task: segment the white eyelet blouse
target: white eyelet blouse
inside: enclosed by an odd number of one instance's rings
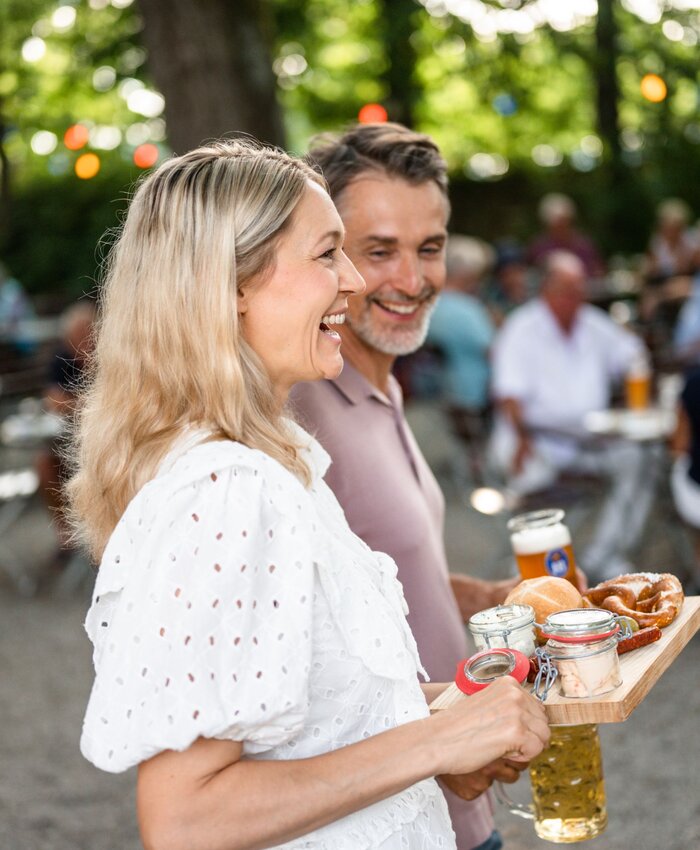
[[[321,479],[329,464],[328,454],[308,434],[298,429],[314,481],[309,489],[280,464],[263,453],[233,442],[201,442],[204,434],[194,434],[165,460],[156,476],[132,500],[106,546],[85,626],[94,648],[95,679],[84,722],[80,750],[100,769],[119,773],[164,750],[184,750],[199,737],[242,741],[245,757],[281,760],[319,755],[429,714],[415,674],[423,672],[405,616],[406,607],[395,564],[388,556],[374,552],[352,533],[332,492]],[[431,778],[280,847],[309,850],[427,850],[456,847],[444,796]]]

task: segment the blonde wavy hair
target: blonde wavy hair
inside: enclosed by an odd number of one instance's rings
[[[240,139],[217,142],[168,160],[140,184],[131,202],[125,221],[107,259],[100,296],[95,349],[81,400],[70,454],[75,472],[67,487],[74,530],[98,560],[125,507],[155,472],[176,438],[191,424],[206,429],[214,439],[233,439],[271,455],[308,485],[310,476],[261,362],[240,333],[236,296],[247,286],[259,284],[274,265],[276,244],[310,180],[326,187],[323,178],[307,164],[278,150]]]

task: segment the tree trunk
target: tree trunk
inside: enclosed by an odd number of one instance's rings
[[[382,11],[384,40],[388,61],[388,68],[383,76],[389,89],[386,105],[390,120],[399,122],[409,127],[413,126],[415,107],[420,95],[415,73],[416,53],[410,40],[415,30],[412,18],[418,7],[416,0],[382,0]]]
[[[614,0],[599,0],[595,33],[596,51],[595,74],[598,131],[608,150],[614,170],[620,165],[619,116],[618,105],[620,94],[616,66],[618,51],[618,30],[614,12]]]
[[[138,0],[144,20],[144,39],[149,55],[149,67],[156,85],[166,99],[165,114],[170,145],[176,153],[182,153],[206,141],[235,131],[249,133],[262,141],[283,146],[285,140],[280,108],[276,98],[276,80],[271,66],[266,15],[267,5],[256,0]]]

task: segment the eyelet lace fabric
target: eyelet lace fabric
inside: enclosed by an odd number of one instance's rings
[[[405,603],[393,560],[371,550],[351,532],[337,501],[322,479],[330,461],[321,447],[300,429],[314,480],[309,489],[269,456],[233,442],[196,443],[192,438],[132,500],[105,549],[85,627],[94,646],[95,679],[80,738],[83,754],[100,769],[119,773],[165,749],[184,750],[200,736],[242,741],[246,757],[283,760],[312,757],[361,740],[429,713],[415,674],[423,671],[405,616]],[[455,848],[444,798],[434,780],[427,780],[281,847],[331,850]]]

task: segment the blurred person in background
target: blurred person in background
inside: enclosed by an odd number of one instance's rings
[[[74,415],[79,392],[93,348],[93,333],[95,317],[95,306],[93,301],[79,301],[68,308],[61,317],[61,343],[51,362],[49,378],[43,401],[45,410],[65,420],[67,425]],[[58,542],[58,549],[50,565],[50,571],[59,570],[66,565],[74,552],[70,539],[70,532],[66,519],[64,486],[67,476],[62,437],[51,441],[37,453],[35,463],[42,495],[51,515]]]
[[[0,344],[6,345],[14,352],[21,355],[30,354],[34,347],[34,342],[23,332],[23,321],[34,318],[35,312],[31,302],[20,282],[10,274],[4,264],[0,262]]]
[[[530,270],[527,265],[524,250],[513,240],[502,240],[495,243],[495,260],[492,272],[484,292],[484,299],[496,326],[500,326],[504,320],[512,311],[526,302],[532,295],[534,288]]]
[[[464,450],[472,486],[483,485],[482,455],[490,424],[490,349],[496,330],[489,312],[482,301],[477,295],[492,264],[493,250],[488,244],[471,237],[451,234],[447,244],[445,261],[446,269],[445,287],[439,296],[431,316],[426,342],[430,349],[438,353],[438,374],[439,399],[449,420],[451,428]],[[450,465],[453,474],[460,475],[458,459],[456,457]]]
[[[693,275],[700,266],[700,239],[696,230],[689,227],[691,212],[689,206],[679,198],[669,198],[660,203],[657,209],[655,227],[649,241],[644,269],[644,275],[651,285],[660,284],[674,277]]]
[[[627,557],[640,538],[654,493],[649,485],[649,460],[638,444],[616,440],[601,441],[588,439],[583,424],[587,413],[608,408],[613,387],[644,354],[643,344],[635,335],[619,326],[602,310],[585,303],[586,273],[582,261],[572,253],[556,252],[548,256],[540,296],[512,313],[498,332],[493,353],[493,397],[498,410],[491,445],[491,456],[512,490],[521,494],[547,489],[563,471],[609,477],[609,489],[597,519],[591,542],[579,560],[589,579],[598,581],[632,570]]]
[[[468,655],[464,621],[477,611],[501,603],[518,579],[488,581],[449,572],[444,541],[444,498],[406,420],[400,386],[391,371],[398,356],[416,351],[425,340],[431,313],[445,280],[445,251],[449,213],[446,165],[435,143],[429,137],[392,123],[358,125],[337,136],[325,136],[313,141],[309,156],[321,166],[346,230],[345,251],[366,280],[366,292],[350,299],[346,322],[337,328],[343,340],[344,371],[335,379],[297,385],[291,396],[301,421],[317,438],[332,458],[326,479],[341,504],[352,530],[372,548],[387,552],[396,562],[408,605],[408,616],[427,674],[438,682],[454,675],[455,662]],[[495,778],[510,782],[517,780],[519,770],[511,763],[502,763],[460,778],[442,777],[459,850],[497,850],[503,845],[494,825],[492,798],[484,792]]]
[[[544,231],[534,238],[527,249],[527,260],[530,265],[542,268],[550,254],[560,251],[565,251],[577,256],[583,265],[588,280],[601,278],[605,272],[605,265],[593,240],[576,228],[576,206],[570,197],[559,193],[549,193],[541,199],[538,210],[540,220],[544,226]]]
[[[480,240],[465,236],[450,234],[447,244],[445,260],[446,274],[444,288],[438,298],[430,318],[427,342],[441,352],[443,368],[443,396],[448,405],[481,416],[486,412],[489,400],[489,352],[495,329],[488,311],[477,294],[492,263],[492,248]]]
[[[688,372],[680,397],[677,412],[677,427],[671,441],[671,449],[674,459],[671,471],[671,490],[676,510],[683,520],[693,531],[696,565],[694,580],[697,587],[686,592],[698,592],[700,579],[700,368],[696,366]]]
[[[680,310],[673,331],[671,361],[674,366],[684,370],[700,365],[700,273],[696,273],[693,277],[689,293]]]

